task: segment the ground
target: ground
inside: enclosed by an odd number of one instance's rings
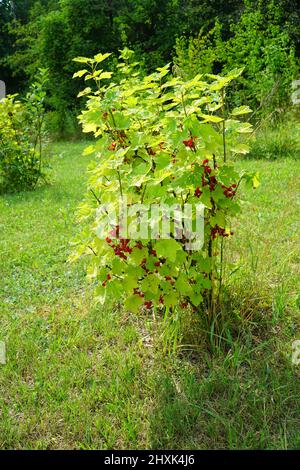
[[[198,345],[182,343],[176,354],[165,354],[161,346],[160,325],[150,315],[133,316],[123,313],[121,305],[94,306],[91,289],[86,282],[83,262],[71,265],[66,262],[71,248],[69,243],[77,229],[74,212],[85,191],[87,159],[80,155],[85,143],[64,143],[54,145],[52,183],[30,192],[0,197],[0,340],[5,341],[7,349],[7,365],[0,365],[0,449],[142,449],[146,448],[193,449],[300,449],[300,366],[292,365],[291,354],[293,340],[300,339],[299,318],[299,201],[297,197],[300,163],[293,160],[271,162],[251,160],[238,162],[242,167],[259,171],[263,182],[255,192],[245,191],[242,218],[233,222],[235,235],[227,248],[227,283],[230,302],[226,312],[229,327],[224,326],[225,346],[214,344],[213,352],[199,341]],[[238,325],[232,330],[232,322]]]

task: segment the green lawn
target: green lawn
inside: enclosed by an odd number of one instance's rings
[[[247,191],[241,219],[235,225],[227,263],[227,282],[231,300],[227,312],[228,317],[235,318],[238,325],[227,346],[210,354],[203,341],[198,343],[198,348],[182,347],[176,355],[167,356],[162,353],[159,323],[144,314],[137,317],[126,315],[119,306],[96,307],[92,303],[91,289],[85,282],[84,264],[69,265],[66,261],[70,250],[69,241],[76,232],[74,212],[84,193],[87,161],[81,154],[84,144],[55,144],[52,183],[35,191],[0,198],[0,337],[7,345],[7,365],[0,365],[0,448],[7,449],[123,449],[163,448],[290,449],[300,448],[300,367],[291,364],[291,348],[293,340],[300,339],[299,318],[299,188],[300,162],[286,160],[278,162],[251,161],[241,162],[241,166],[260,171],[263,183],[255,192]]]

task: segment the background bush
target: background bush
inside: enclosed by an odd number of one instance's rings
[[[44,176],[43,169],[44,117],[44,103],[45,95],[44,86],[47,80],[47,72],[44,70],[40,70],[37,81],[32,84],[29,91],[23,100],[17,99],[17,95],[10,95],[0,102],[0,189],[3,191],[16,191],[30,189],[34,188],[42,176]]]
[[[296,56],[295,44],[289,32],[288,26],[284,19],[285,13],[281,5],[276,1],[264,2],[258,2],[258,9],[253,9],[253,2],[246,1],[244,10],[240,17],[238,22],[231,22],[229,32],[224,30],[224,26],[217,20],[213,28],[207,34],[202,29],[197,37],[187,39],[183,37],[177,40],[175,61],[177,73],[190,77],[197,73],[211,73],[224,74],[235,68],[244,68],[244,72],[232,92],[230,100],[238,106],[244,103],[255,109],[252,117],[256,120],[270,116],[273,122],[277,122],[291,105],[292,81],[297,78],[299,67],[299,62]]]
[[[297,76],[299,69],[300,42],[299,38],[300,12],[296,0],[125,0],[13,0],[5,0],[0,3],[0,58],[2,79],[6,80],[9,93],[26,91],[27,81],[33,79],[37,67],[49,68],[49,94],[46,107],[55,115],[49,115],[49,129],[53,130],[54,136],[67,137],[73,132],[77,134],[77,128],[71,124],[71,116],[78,114],[76,100],[79,89],[78,85],[68,79],[76,69],[71,59],[76,56],[94,56],[99,50],[116,52],[126,46],[136,51],[138,61],[143,64],[146,73],[168,62],[175,61],[175,71],[179,70],[188,78],[199,71],[224,74],[235,68],[246,67],[243,76],[232,91],[231,98],[237,106],[244,102],[257,110],[253,118],[257,120],[271,113],[274,123],[290,105],[291,81]],[[108,63],[106,67],[112,71],[112,64]]]

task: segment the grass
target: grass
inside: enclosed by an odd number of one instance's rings
[[[239,163],[245,168],[258,170],[263,176],[263,184],[253,193],[247,192],[241,219],[235,223],[235,230],[226,267],[230,297],[228,316],[237,319],[238,328],[229,338],[226,347],[217,349],[213,356],[200,341],[198,348],[181,347],[176,355],[166,356],[161,352],[160,325],[145,315],[127,316],[120,306],[95,307],[85,278],[83,262],[72,266],[66,263],[69,251],[69,240],[76,231],[74,211],[84,193],[87,160],[79,155],[84,144],[56,144],[53,166],[53,183],[29,193],[5,196],[0,199],[0,245],[1,267],[0,290],[0,339],[7,343],[7,365],[0,365],[0,449],[142,449],[146,448],[211,449],[300,449],[300,400],[299,367],[291,364],[291,348],[293,340],[299,338],[299,201],[297,191],[300,163],[290,160],[272,162],[251,160]]]

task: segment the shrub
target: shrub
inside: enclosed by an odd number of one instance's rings
[[[47,79],[45,70],[40,70],[37,80],[31,86],[29,91],[23,100],[17,99],[17,95],[11,95],[0,102],[0,187],[2,191],[18,191],[34,188],[43,174],[43,167],[42,163],[43,153],[43,128],[45,91],[43,89]]]
[[[216,67],[220,60],[221,51],[225,44],[222,40],[221,34],[222,30],[220,23],[217,20],[214,27],[207,34],[202,27],[197,37],[185,38],[184,36],[177,38],[175,48],[175,55],[174,59],[175,69],[178,75],[180,75],[185,79],[190,79],[198,73],[210,73],[217,72]]]
[[[235,108],[226,120],[224,114],[224,101],[227,87],[241,72],[233,72],[225,77],[209,76],[207,83],[198,75],[187,81],[170,75],[168,65],[143,78],[136,72],[138,64],[128,65],[128,51],[122,51],[119,66],[124,78],[118,83],[104,84],[104,80],[111,78],[111,73],[99,69],[99,65],[109,54],[98,54],[93,59],[77,58],[77,62],[83,63],[85,68],[74,75],[96,83],[96,89],[86,88],[81,94],[88,96],[87,106],[80,117],[84,132],[95,134],[96,143],[87,147],[84,154],[96,153],[96,160],[90,170],[89,188],[88,196],[79,209],[79,220],[83,226],[82,233],[75,242],[76,246],[72,259],[86,255],[90,257],[89,276],[96,284],[96,299],[103,303],[107,297],[124,300],[127,311],[138,312],[139,308],[160,310],[176,319],[175,309],[180,305],[202,312],[209,322],[213,321],[222,282],[222,266],[219,254],[224,241],[232,235],[231,218],[239,212],[238,189],[243,179],[256,186],[258,176],[239,173],[228,159],[239,153],[245,153],[248,149],[242,142],[242,136],[251,130],[251,125],[238,121],[238,116],[246,114],[250,111],[247,107]],[[188,222],[196,222],[195,212],[183,220],[183,234],[177,231],[177,213],[187,205],[201,203],[204,207],[204,245],[197,250],[190,244],[200,242],[198,235],[192,237]],[[165,215],[162,210],[151,216],[151,228],[142,233],[148,221],[148,208],[154,205],[176,207],[172,217],[169,238],[153,236],[153,232],[164,223]],[[128,221],[130,225],[128,231],[114,214],[120,202],[129,210]],[[140,204],[136,214],[134,204]],[[109,233],[105,231],[107,220]]]
[[[271,0],[265,4],[261,1],[257,10],[253,10],[250,2],[237,24],[232,24],[232,37],[227,42],[223,52],[224,71],[229,70],[234,66],[245,67],[245,71],[241,80],[239,88],[236,92],[237,99],[246,103],[256,109],[256,117],[272,114],[274,118],[282,116],[287,108],[291,106],[291,84],[293,79],[297,77],[299,63],[296,57],[294,45],[286,28],[282,28],[281,18],[283,14],[282,7]]]

